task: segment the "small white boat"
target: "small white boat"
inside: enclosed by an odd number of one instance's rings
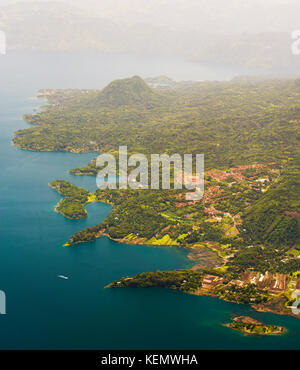
[[[67,280],[70,278],[68,277],[63,275],[59,275],[56,277]]]

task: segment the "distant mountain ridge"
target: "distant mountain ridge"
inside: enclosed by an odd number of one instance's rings
[[[166,25],[161,26],[150,23],[145,23],[138,17],[132,22],[126,21],[110,17],[106,13],[102,15],[85,11],[72,5],[60,2],[27,2],[13,4],[0,9],[0,30],[6,32],[7,50],[54,51],[66,52],[94,50],[105,52],[131,53],[179,56],[200,63],[215,63],[238,66],[267,71],[282,70],[288,72],[300,70],[300,58],[292,54],[291,49],[292,41],[290,32],[275,32],[239,33],[231,34],[221,31],[225,24],[225,20],[218,24],[218,28],[212,29],[213,17],[206,28],[201,22],[201,29],[170,28]],[[205,9],[204,5],[199,16],[204,17]]]
[[[95,17],[75,7],[59,2],[31,2],[29,3],[18,3],[5,7],[0,10],[0,29],[6,32],[8,50],[58,51],[76,51],[93,50],[110,51],[119,50],[120,46],[118,42],[119,35],[125,32],[122,26],[106,18]]]

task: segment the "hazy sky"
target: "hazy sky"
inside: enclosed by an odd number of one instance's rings
[[[300,28],[300,0],[55,0],[55,1],[75,6],[84,9],[91,14],[99,16],[129,23],[146,23],[158,26],[167,26],[171,28],[176,28],[197,29],[202,30],[206,28],[211,32],[218,31],[219,24],[222,24],[222,30],[229,32],[240,32],[281,31],[289,31],[295,28]],[[31,0],[0,0],[0,7],[18,2],[34,2]],[[37,0],[35,1],[44,3],[49,2],[54,2],[54,0]]]

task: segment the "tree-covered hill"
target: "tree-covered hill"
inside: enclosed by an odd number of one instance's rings
[[[138,76],[134,76],[134,77],[126,79],[113,81],[100,92],[97,95],[95,99],[95,105],[102,107],[107,107],[114,108],[122,106],[131,106],[135,105],[142,106],[146,108],[149,108],[153,106],[161,105],[162,96],[155,92],[145,83],[143,79]]]
[[[268,191],[266,192],[264,196],[247,209],[246,209],[243,223],[243,227],[246,231],[244,233],[244,238],[250,243],[262,243],[274,247],[272,248],[286,246],[291,247],[300,241],[299,214],[300,206],[300,171],[299,164],[291,163],[284,169],[279,182]],[[300,244],[297,245],[300,249]]]

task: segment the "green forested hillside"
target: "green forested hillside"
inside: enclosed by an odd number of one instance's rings
[[[300,171],[299,167],[293,164],[289,164],[283,171],[279,182],[273,187],[260,199],[252,206],[245,211],[243,226],[246,230],[243,237],[251,243],[255,243],[260,242],[277,247],[284,245],[292,247],[300,238],[299,222],[300,198]]]
[[[56,211],[62,214],[67,218],[76,219],[87,217],[87,213],[84,207],[88,203],[93,200],[93,194],[86,190],[82,188],[73,185],[66,181],[62,180],[56,180],[49,183],[49,186],[60,194],[65,196],[59,203],[56,207]]]
[[[154,107],[158,105],[162,105],[164,98],[155,92],[145,83],[143,79],[138,76],[134,76],[134,77],[126,79],[121,80],[117,80],[112,82],[100,92],[96,95],[94,104],[97,106],[106,107],[116,108],[122,106],[140,106],[146,109]]]
[[[203,82],[187,84],[179,84],[172,88],[153,91],[143,85],[138,77],[121,81],[117,81],[100,92],[84,90],[53,91],[43,92],[53,105],[42,112],[34,115],[26,115],[25,119],[36,125],[17,132],[13,143],[24,149],[48,151],[63,150],[82,152],[99,150],[104,151],[117,150],[120,145],[127,145],[130,152],[155,153],[205,153],[206,168],[226,168],[245,163],[280,161],[293,156],[299,142],[300,87],[298,81],[282,80],[274,80],[251,83],[233,82]]]
[[[142,273],[137,275],[132,278],[124,278],[119,281],[115,281],[107,287],[140,287],[145,288],[158,287],[162,287],[180,290],[184,292],[193,292],[200,288],[201,288],[203,275],[198,272],[194,272],[190,270],[176,270],[172,271],[158,271],[147,273]]]

